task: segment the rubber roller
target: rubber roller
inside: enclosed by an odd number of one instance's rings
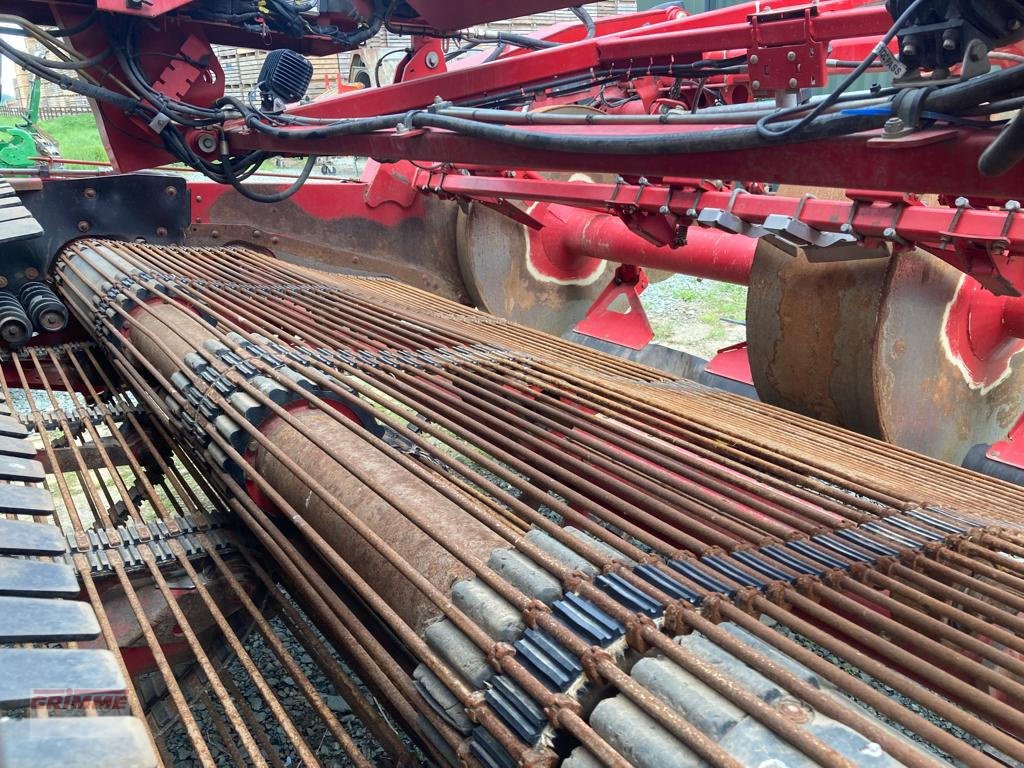
[[[27,343],[32,335],[32,325],[26,313],[17,299],[11,292],[4,291],[0,293],[0,338],[12,347],[20,347]]]
[[[20,299],[26,313],[36,331],[41,333],[62,331],[67,327],[69,319],[68,311],[61,300],[45,283],[37,282],[24,285],[20,292]]]

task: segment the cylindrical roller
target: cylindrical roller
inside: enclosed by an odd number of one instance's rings
[[[69,319],[69,312],[61,300],[47,284],[40,282],[32,282],[24,285],[19,293],[19,297],[27,315],[36,331],[41,332],[58,332],[66,329]]]
[[[1000,440],[1019,417],[1024,387],[1020,353],[1024,343],[1014,335],[1017,304],[993,297],[974,280],[934,256],[916,250],[898,253],[889,258],[868,258],[879,253],[865,250],[865,258],[823,263],[810,262],[803,254],[794,257],[773,249],[760,249],[753,267],[747,308],[749,352],[754,383],[762,400],[960,465],[973,445]]]
[[[10,291],[1,291],[0,296],[0,336],[10,347],[19,347],[27,344],[32,335],[32,325],[24,310],[16,297]]]

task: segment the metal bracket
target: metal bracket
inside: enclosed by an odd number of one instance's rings
[[[808,200],[814,199],[814,195],[806,194],[800,200],[792,218],[782,214],[769,214],[762,226],[771,233],[768,239],[782,250],[792,255],[796,255],[797,251],[804,248],[826,249],[831,247],[856,243],[858,239],[851,234],[826,232],[816,230],[799,219]]]

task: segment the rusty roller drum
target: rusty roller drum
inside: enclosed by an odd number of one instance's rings
[[[586,257],[569,269],[537,267],[536,255],[543,257],[539,234],[506,216],[477,203],[472,203],[460,217],[458,228],[458,259],[463,279],[474,305],[492,314],[557,335],[563,334],[582,318],[609,281],[614,267],[608,268],[604,261]]]
[[[900,252],[890,257],[812,263],[801,252],[796,258],[773,248],[760,248],[753,264],[747,310],[750,363],[757,392],[764,401],[957,464],[961,463],[971,447],[1003,438],[1019,417],[1024,394],[1020,340],[1004,333],[997,312],[1002,305],[974,281],[932,255],[919,251]],[[879,252],[865,250],[857,256],[868,257]]]

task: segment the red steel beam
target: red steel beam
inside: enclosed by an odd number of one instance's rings
[[[759,7],[753,2],[716,12],[684,17],[678,7],[632,16],[636,25],[633,29],[548,49],[504,58],[487,64],[459,69],[378,89],[369,89],[322,99],[289,110],[288,114],[306,117],[340,119],[398,113],[428,106],[439,96],[445,100],[458,101],[604,68],[628,65],[642,60],[642,67],[652,58],[683,64],[699,60],[708,52],[755,47],[768,29],[781,25],[773,37],[789,38],[795,35],[795,23],[790,21],[761,25],[759,34],[745,19]],[[858,9],[866,0],[834,0],[820,5],[820,16],[815,17],[813,30],[819,41],[883,34],[893,22],[883,5]],[[803,0],[782,0],[772,5],[775,10],[803,6]]]
[[[356,136],[311,140],[295,140],[241,130],[228,135],[233,151],[259,149],[287,154],[360,155],[383,160],[407,159],[424,162],[456,162],[462,167],[473,165],[499,170],[517,167],[551,171],[612,173],[654,179],[668,177],[735,179],[830,187],[839,184],[851,188],[945,194],[1010,199],[1021,195],[1019,174],[1010,173],[994,179],[980,176],[977,160],[994,139],[994,134],[965,129],[952,129],[923,136],[916,142],[871,142],[880,132],[869,132],[819,141],[726,152],[644,155],[560,152],[520,148],[439,130],[417,130],[399,134],[391,131]],[[593,137],[622,136],[626,129],[603,126],[544,127],[520,127],[520,131]],[[689,131],[721,131],[736,126],[629,126],[629,135],[663,135]],[[538,190],[539,197],[526,199],[547,199],[547,193]]]
[[[903,240],[939,245],[944,232],[956,234],[954,240],[967,239],[980,242],[1003,239],[1009,254],[1024,254],[1024,215],[988,209],[957,209],[919,205],[894,206],[883,202],[871,204],[854,200],[806,199],[762,194],[734,194],[731,190],[707,191],[658,185],[579,183],[541,179],[470,176],[434,172],[423,176],[418,182],[423,190],[435,190],[455,197],[500,199],[558,203],[594,209],[629,208],[653,214],[667,208],[669,213],[684,217],[706,209],[731,210],[734,215],[750,223],[761,224],[771,214],[794,216],[812,228],[825,232],[849,231],[866,238],[883,238],[890,227]],[[986,199],[1015,191],[1019,193],[1019,180],[1013,175],[1005,182],[990,178],[990,185],[976,192]],[[837,181],[835,166],[819,161],[832,176],[815,176],[826,186]],[[962,148],[972,140],[969,136],[954,145]],[[848,181],[847,168],[843,168],[843,182]],[[671,158],[660,158],[663,164],[671,163]],[[879,189],[865,184],[864,189]]]

